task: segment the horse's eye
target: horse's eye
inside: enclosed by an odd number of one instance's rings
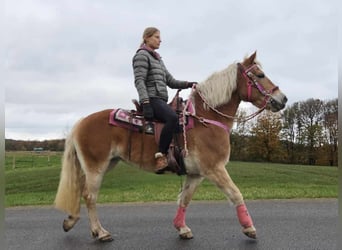
[[[260,78],[264,78],[265,76],[265,74],[263,73],[257,74],[257,77]]]

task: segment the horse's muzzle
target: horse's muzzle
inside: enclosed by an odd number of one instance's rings
[[[288,100],[286,96],[284,94],[280,93],[280,94],[274,96],[272,95],[270,99],[268,104],[269,108],[272,112],[277,112],[285,108],[286,104]]]

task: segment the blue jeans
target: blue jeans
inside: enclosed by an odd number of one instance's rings
[[[150,103],[152,107],[154,114],[154,118],[164,123],[165,124],[161,132],[159,144],[159,152],[164,153],[162,154],[167,154],[169,147],[173,137],[173,135],[178,129],[178,117],[175,111],[163,100],[159,98],[150,98]]]

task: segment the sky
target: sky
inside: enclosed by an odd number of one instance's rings
[[[176,79],[201,82],[214,72],[225,68],[232,63],[242,61],[245,56],[257,51],[257,58],[266,74],[289,97],[288,105],[311,98],[330,100],[338,97],[337,31],[338,15],[338,0],[305,0],[301,1],[247,0],[185,0],[181,1],[133,0],[72,0],[6,0],[3,14],[5,35],[1,43],[5,49],[0,55],[3,59],[5,71],[3,78],[5,89],[5,139],[40,140],[65,138],[72,127],[80,118],[104,109],[119,108],[134,109],[130,99],[139,98],[133,82],[132,58],[142,39],[143,30],[147,27],[154,26],[160,30],[162,42],[159,51],[167,68]],[[187,97],[190,91],[184,90],[182,96]],[[169,89],[169,97],[173,96],[175,92]]]

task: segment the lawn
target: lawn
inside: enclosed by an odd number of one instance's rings
[[[232,162],[227,165],[228,171],[236,184],[240,189],[245,199],[249,200],[258,199],[281,199],[304,198],[337,198],[338,172],[337,167],[312,166],[243,162]],[[28,205],[52,205],[59,181],[61,154],[57,153],[40,154],[34,153],[16,153],[6,152],[5,179],[5,207]],[[116,168],[106,174],[99,194],[99,203],[126,202],[175,201],[180,190],[181,184],[185,178],[174,175],[157,175],[145,172],[121,162]],[[219,189],[209,181],[203,181],[193,198],[195,200],[222,200],[226,199]]]

